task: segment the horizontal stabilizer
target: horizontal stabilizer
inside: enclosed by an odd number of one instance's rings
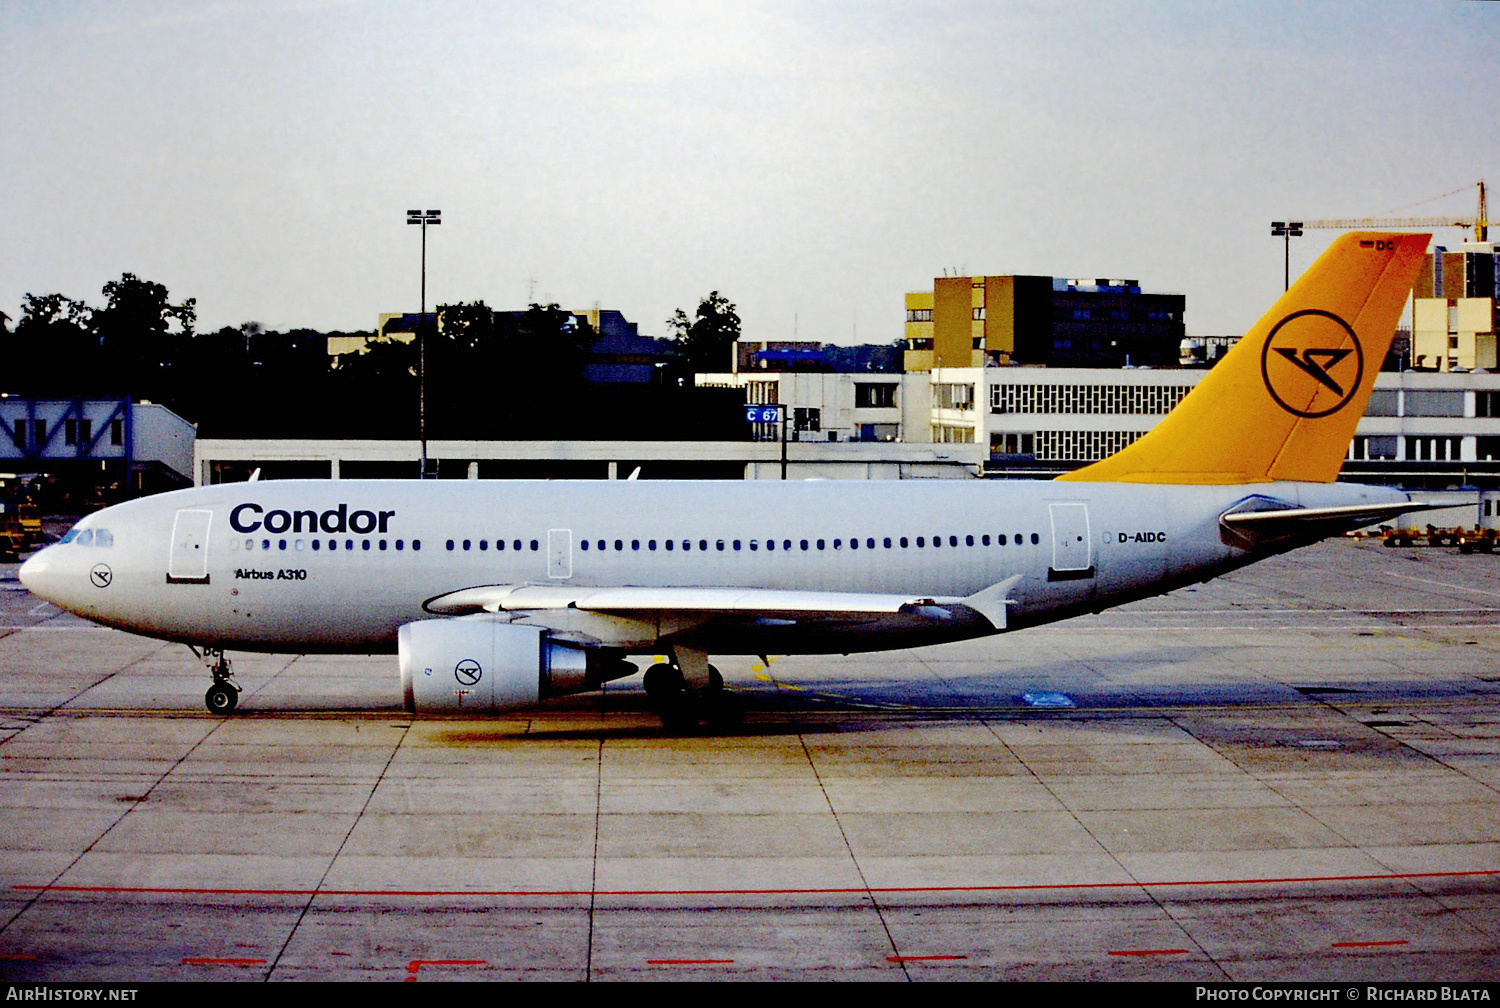
[[[1454,507],[1452,503],[1431,503],[1416,501],[1402,501],[1340,506],[1302,508],[1294,507],[1233,511],[1221,515],[1220,521],[1228,530],[1255,543],[1284,538],[1314,539],[1384,521],[1409,512]]]

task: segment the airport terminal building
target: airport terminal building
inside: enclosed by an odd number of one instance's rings
[[[973,367],[900,374],[799,372],[699,375],[700,382],[743,388],[746,403],[781,403],[785,410],[787,478],[1050,477],[1110,455],[1154,427],[1208,372],[1196,369],[1105,369]],[[1381,372],[1344,466],[1345,479],[1431,488],[1462,486],[1500,487],[1500,373]],[[434,441],[428,448],[445,478],[687,478],[782,479],[782,444],[777,423],[746,423],[744,441]],[[416,478],[417,441],[199,439],[193,470],[198,483],[240,480],[259,468],[263,477]]]

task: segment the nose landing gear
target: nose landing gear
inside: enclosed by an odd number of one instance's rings
[[[208,668],[213,679],[213,683],[207,691],[204,698],[206,708],[210,713],[218,715],[227,715],[233,712],[236,707],[241,688],[233,681],[230,661],[221,648],[204,647],[201,651],[190,646],[193,651]]]

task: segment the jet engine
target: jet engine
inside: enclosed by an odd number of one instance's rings
[[[524,707],[547,697],[594,690],[607,681],[636,673],[636,666],[612,653],[582,648],[555,640],[545,628],[506,622],[488,614],[421,621],[402,625],[398,632],[398,654],[405,709],[414,713],[420,711],[490,713]]]

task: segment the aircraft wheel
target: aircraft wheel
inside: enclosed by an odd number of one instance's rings
[[[237,707],[238,692],[229,686],[216,683],[208,689],[205,695],[205,704],[209,712],[218,715],[228,715]]]
[[[662,704],[672,695],[682,693],[684,687],[683,678],[680,671],[672,665],[661,663],[649,667],[643,675],[643,687],[649,699],[655,704]]]

